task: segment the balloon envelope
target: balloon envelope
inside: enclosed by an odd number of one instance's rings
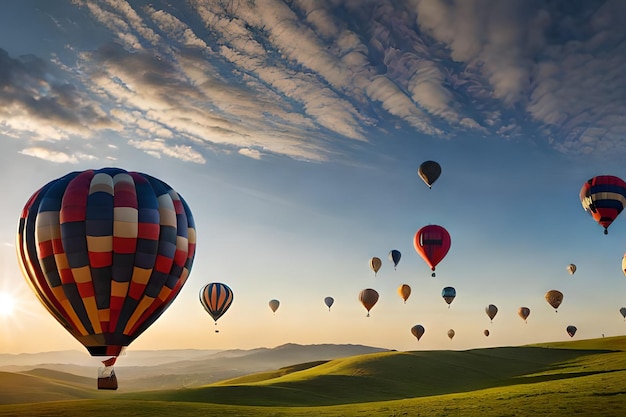
[[[485,309],[486,314],[487,314],[491,321],[495,317],[498,311],[498,309],[495,305],[491,304],[489,304]]]
[[[375,273],[376,276],[376,274],[380,269],[382,265],[382,263],[381,259],[377,257],[374,257],[370,259],[369,263],[370,267]]]
[[[232,303],[233,299],[233,292],[226,284],[220,283],[209,283],[202,288],[199,295],[200,301],[206,312],[216,321],[228,310]]]
[[[403,284],[399,286],[397,291],[400,296],[404,301],[406,304],[406,301],[409,297],[411,293],[411,288],[410,286],[406,284]]]
[[[548,303],[556,310],[558,309],[563,300],[563,295],[560,291],[556,290],[550,290],[545,294],[545,298]]]
[[[570,337],[573,337],[577,331],[577,330],[576,326],[570,325],[565,329]]]
[[[575,264],[569,264],[566,268],[570,275],[573,275],[576,271],[577,268]]]
[[[429,160],[424,162],[419,166],[418,170],[418,174],[420,177],[426,184],[430,189],[433,184],[439,177],[441,173],[441,168],[440,164],[434,161]]]
[[[196,241],[195,227],[192,214],[183,198],[166,183],[146,174],[115,168],[104,168],[70,173],[45,185],[31,196],[22,211],[18,227],[17,248],[19,261],[26,279],[42,303],[58,322],[95,356],[118,356],[124,346],[128,345],[158,319],[174,300],[187,280],[193,263]]]
[[[455,331],[453,329],[449,329],[447,333],[448,336],[451,340],[455,335]]]
[[[626,254],[625,254],[622,259],[622,270],[625,276],[626,274]]]
[[[446,229],[438,225],[427,225],[418,230],[414,237],[414,247],[417,253],[422,257],[433,272],[432,276],[435,277],[435,268],[448,252],[451,245],[451,239],[449,234]]]
[[[280,304],[279,300],[273,299],[271,300],[270,300],[268,304],[271,310],[274,312],[279,308]]]
[[[359,300],[366,309],[368,313],[366,314],[369,318],[369,312],[377,302],[379,298],[378,292],[374,289],[368,288],[360,291],[359,296]]]
[[[622,211],[626,202],[626,183],[619,177],[608,175],[594,177],[585,182],[582,187],[579,194],[581,203],[585,211],[587,211],[597,223],[604,227],[604,233],[607,234],[609,226]]]
[[[623,317],[624,318],[626,319],[626,307],[621,307],[619,311],[620,311],[620,313]]]
[[[518,310],[518,315],[525,321],[526,321],[530,314],[530,309],[527,307],[520,307]]]
[[[401,254],[400,251],[394,249],[390,251],[388,256],[389,256],[390,261],[394,264],[394,269],[396,268],[401,258]]]
[[[490,331],[487,329],[485,329],[483,333],[485,336],[489,336],[490,335]]]
[[[419,325],[416,325],[411,328],[411,333],[417,338],[418,342],[423,335],[425,331],[424,327],[423,326],[418,324]]]
[[[456,296],[456,292],[455,288],[451,287],[444,287],[442,291],[442,296],[449,306]]]
[[[334,298],[329,296],[330,297],[325,297],[324,301],[325,305],[329,308],[329,311],[334,302]]]

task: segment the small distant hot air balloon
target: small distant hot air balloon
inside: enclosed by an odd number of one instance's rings
[[[280,304],[279,300],[275,299],[271,299],[268,304],[271,310],[272,310],[274,314],[278,308],[279,308]]]
[[[626,307],[621,307],[619,311],[620,311],[620,313],[626,321]]]
[[[397,250],[394,249],[389,252],[389,259],[394,265],[394,270],[395,270],[401,258],[401,252]]]
[[[380,258],[376,257],[372,257],[369,262],[370,268],[375,272],[375,276],[380,269],[382,265],[382,262]]]
[[[492,322],[493,319],[496,315],[498,311],[498,309],[495,305],[491,304],[489,304],[485,309],[485,311],[486,313]]]
[[[425,332],[425,328],[421,325],[417,324],[419,325],[416,325],[411,328],[411,333],[417,338],[418,342]]]
[[[411,288],[410,286],[406,284],[401,284],[403,285],[400,285],[397,291],[400,296],[404,301],[405,304],[406,302],[406,301],[409,297],[411,293]]]
[[[418,230],[414,237],[414,247],[416,251],[425,261],[432,271],[432,276],[435,277],[435,268],[440,261],[445,257],[449,250],[451,245],[451,239],[449,234],[445,228],[437,225],[427,225]]]
[[[487,329],[486,328],[483,332],[484,335],[488,337],[490,335],[490,331]]]
[[[371,316],[370,315],[370,311],[377,302],[379,298],[378,292],[373,289],[370,288],[362,290],[359,294],[359,300],[366,309],[367,311],[367,317]]]
[[[567,332],[570,337],[573,337],[577,331],[577,328],[575,326],[571,325],[568,325],[566,329]]]
[[[577,268],[575,264],[569,264],[566,268],[570,275],[573,275],[576,271]]]
[[[625,254],[622,259],[622,272],[623,272],[625,276],[626,274],[626,254]]]
[[[324,302],[328,308],[330,312],[331,306],[332,306],[334,302],[334,298],[329,296],[327,297],[325,297]]]
[[[530,309],[527,307],[520,307],[518,310],[518,315],[526,322],[527,319],[530,314]]]
[[[563,300],[563,295],[560,291],[556,290],[550,290],[545,294],[545,298],[548,303],[557,311],[558,307],[559,307]]]
[[[448,308],[450,308],[450,305],[456,296],[456,292],[455,288],[451,287],[444,287],[442,291],[442,296],[447,304],[448,304]]]
[[[455,331],[453,329],[449,329],[447,333],[448,336],[451,340],[455,335]]]
[[[233,292],[227,285],[220,283],[209,283],[202,288],[199,293],[200,303],[213,319],[217,326],[217,321],[228,309],[232,303],[233,299]]]
[[[434,161],[429,160],[424,162],[419,166],[418,170],[418,174],[430,189],[435,181],[438,179],[441,173],[441,168],[440,164]]]
[[[594,177],[585,182],[580,191],[580,200],[583,207],[592,217],[596,221],[604,228],[604,234],[608,234],[608,227],[622,211],[626,202],[626,183],[621,179],[615,176],[605,175]]]

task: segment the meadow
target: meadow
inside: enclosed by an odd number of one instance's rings
[[[15,385],[14,391],[4,395],[22,395],[26,392],[33,397],[39,392],[60,391],[57,401],[51,401],[52,394],[36,402],[0,405],[0,416],[82,416],[86,415],[147,416],[161,415],[184,416],[503,416],[626,416],[626,336],[616,337],[525,346],[453,351],[423,351],[371,353],[328,361],[310,362],[228,380],[196,388],[121,393],[117,392],[99,392],[85,388],[85,380],[79,378],[69,381],[56,374],[39,371],[40,386]]]

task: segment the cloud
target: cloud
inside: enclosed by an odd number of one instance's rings
[[[99,159],[97,157],[79,152],[73,153],[73,154],[61,151],[57,151],[42,147],[31,147],[22,149],[19,153],[21,154],[30,156],[56,163],[65,163],[76,164],[82,161]]]
[[[259,151],[254,149],[247,148],[243,148],[238,150],[238,153],[241,155],[246,156],[250,158],[260,160],[262,155],[263,154]]]

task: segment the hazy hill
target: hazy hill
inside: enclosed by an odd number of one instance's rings
[[[262,371],[272,370],[289,365],[317,360],[325,360],[381,351],[386,349],[357,345],[337,345],[331,344],[309,345],[287,344],[273,348],[260,348],[248,350],[211,351],[193,350],[179,350],[130,352],[119,358],[116,367],[120,391],[130,391],[164,389],[176,389],[203,385],[222,380]],[[26,356],[14,355],[22,365],[5,365],[2,370],[14,372],[24,372],[34,368],[43,368],[60,373],[66,373],[88,378],[95,384],[99,362],[97,358],[87,357],[91,360],[90,365],[76,365],[71,362],[74,352],[59,352],[58,357],[52,352],[47,352],[40,355],[32,354]],[[38,358],[49,361],[26,366],[27,361],[36,362]],[[129,362],[141,365],[128,365]],[[62,364],[63,360],[70,362]]]
[[[0,404],[41,402],[77,399],[92,398],[96,397],[96,384],[95,380],[47,370],[39,369],[26,373],[14,373],[0,372]]]

